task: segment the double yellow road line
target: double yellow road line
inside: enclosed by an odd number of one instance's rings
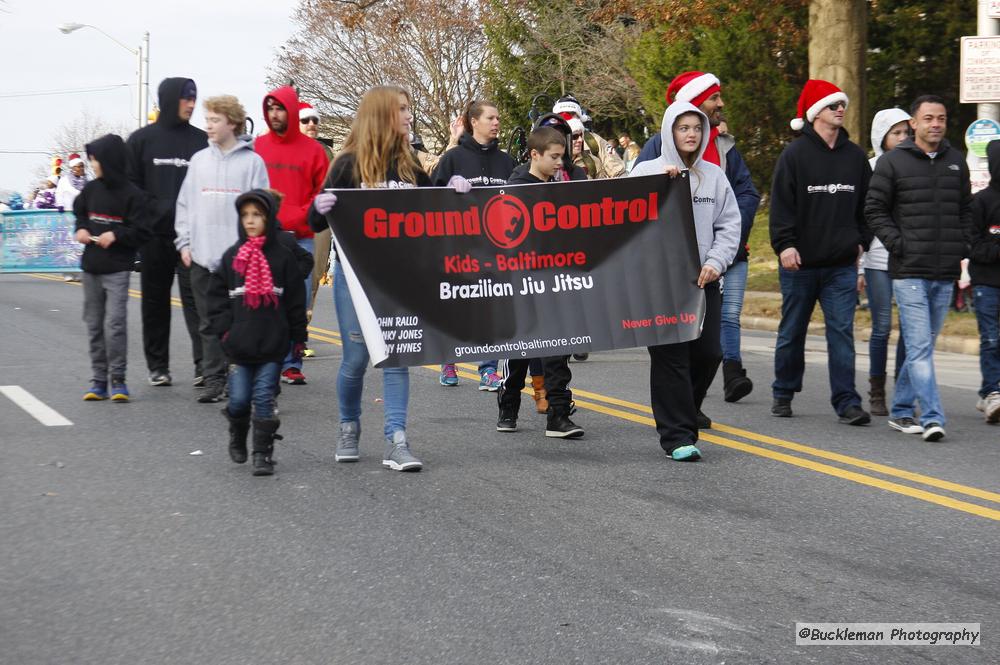
[[[895,493],[1000,522],[1000,494],[993,492],[802,444],[714,422],[711,430],[700,433],[700,440],[812,471]],[[576,407],[651,427],[656,427],[649,406],[573,387]],[[310,340],[342,345],[339,332],[309,325]],[[459,376],[478,381],[479,377],[475,364],[459,363]],[[62,282],[62,277],[35,273],[36,277]],[[141,298],[141,292],[130,289],[131,296]],[[429,370],[439,372],[438,366],[425,366]],[[173,304],[179,307],[181,302],[174,297]],[[966,499],[976,499],[982,503],[975,503]]]

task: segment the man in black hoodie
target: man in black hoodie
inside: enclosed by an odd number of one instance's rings
[[[864,208],[868,223],[889,252],[889,273],[893,280],[893,292],[899,311],[901,332],[906,341],[906,360],[896,381],[888,425],[902,433],[921,434],[925,441],[937,441],[945,437],[945,420],[934,373],[933,349],[951,301],[953,284],[960,274],[960,263],[967,251],[963,228],[972,225],[972,202],[969,172],[964,157],[943,138],[947,123],[947,111],[942,99],[931,94],[916,98],[910,109],[913,138],[907,138],[878,160]],[[916,401],[921,406],[920,423],[914,420]]]
[[[825,80],[808,80],[798,101],[798,116],[790,125],[803,134],[789,144],[780,156],[774,172],[770,216],[771,245],[780,259],[779,274],[782,296],[782,312],[775,352],[772,415],[790,418],[793,394],[801,391],[805,366],[804,350],[809,321],[818,300],[823,311],[826,330],[831,401],[841,423],[860,426],[870,422],[870,415],[861,408],[861,398],[855,389],[854,313],[856,304],[856,263],[863,249],[867,249],[872,236],[864,221],[864,203],[871,172],[865,152],[850,140],[842,124],[848,98],[839,88]]]
[[[199,321],[190,284],[189,269],[182,265],[173,241],[176,236],[174,225],[176,200],[187,171],[188,164],[195,152],[207,147],[207,134],[202,130],[191,126],[189,121],[195,106],[197,91],[194,81],[187,78],[167,78],[162,81],[158,91],[160,114],[156,122],[134,132],[128,139],[129,159],[129,180],[150,195],[153,238],[140,249],[143,332],[143,340],[150,384],[156,386],[169,386],[172,380],[169,371],[169,353],[171,306],[171,292],[175,271],[177,275],[186,326],[191,339],[195,364],[195,385],[202,385]]]

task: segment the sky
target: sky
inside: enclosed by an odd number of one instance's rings
[[[266,73],[281,45],[291,36],[295,28],[290,18],[298,0],[271,0],[265,4],[240,0],[134,0],[130,2],[103,0],[6,0],[0,3],[0,57],[3,85],[0,89],[0,190],[24,191],[37,179],[32,175],[38,166],[50,163],[46,155],[13,155],[3,151],[48,150],[58,129],[85,109],[94,116],[132,129],[136,127],[136,57],[100,33],[88,27],[66,35],[57,30],[58,24],[73,22],[95,25],[129,47],[138,48],[144,32],[150,32],[150,106],[155,102],[158,83],[168,76],[183,76],[195,79],[200,99],[219,94],[236,94],[260,131],[263,126],[261,104],[266,91]],[[118,85],[130,86],[101,92],[12,97],[7,95]],[[204,126],[200,103],[191,123]]]

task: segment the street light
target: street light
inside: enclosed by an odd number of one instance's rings
[[[128,46],[98,27],[93,25],[72,22],[60,24],[57,28],[64,34],[69,34],[83,28],[92,28],[137,57],[138,82],[137,91],[138,107],[137,112],[139,128],[145,124],[147,118],[149,95],[149,31],[145,32],[143,41],[139,48],[135,49]]]

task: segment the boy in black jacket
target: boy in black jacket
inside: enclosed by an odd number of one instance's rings
[[[278,204],[266,190],[252,190],[241,195],[235,203],[240,216],[239,241],[225,252],[218,272],[214,273],[210,295],[209,329],[221,336],[224,350],[233,366],[229,377],[229,402],[223,413],[229,421],[229,454],[235,463],[245,463],[247,459],[247,437],[251,421],[251,400],[253,404],[253,475],[273,475],[273,440],[282,438],[276,434],[280,421],[273,416],[273,401],[283,360],[291,343],[300,358],[306,339],[305,288],[295,257],[279,240],[280,228],[276,218]]]
[[[108,379],[110,373],[112,401],[129,402],[129,393],[125,382],[127,353],[127,308],[130,275],[133,268],[136,250],[149,236],[146,195],[126,179],[127,154],[125,144],[121,137],[110,133],[85,146],[96,179],[88,183],[74,201],[73,210],[76,217],[75,239],[86,246],[81,259],[82,283],[84,290],[84,319],[88,332],[93,376],[91,386],[82,399],[89,401],[108,399]]]
[[[970,247],[969,268],[975,300],[975,309],[981,341],[980,348],[980,362],[982,381],[977,408],[984,413],[985,421],[992,424],[1000,422],[1000,141],[991,141],[987,147],[988,164],[991,177],[989,186],[973,195],[971,224],[965,226],[965,237]]]
[[[584,430],[569,418],[575,411],[572,400],[572,394],[568,387],[571,377],[567,355],[541,358],[548,404],[545,436],[559,438],[577,438],[584,435]],[[535,184],[553,181],[565,166],[564,158],[567,148],[567,138],[564,132],[548,126],[540,126],[532,132],[528,140],[531,161],[528,170],[515,171],[509,180],[509,184]],[[500,432],[516,432],[521,393],[529,365],[529,359],[502,359],[503,382],[498,392],[499,415],[496,430]]]

